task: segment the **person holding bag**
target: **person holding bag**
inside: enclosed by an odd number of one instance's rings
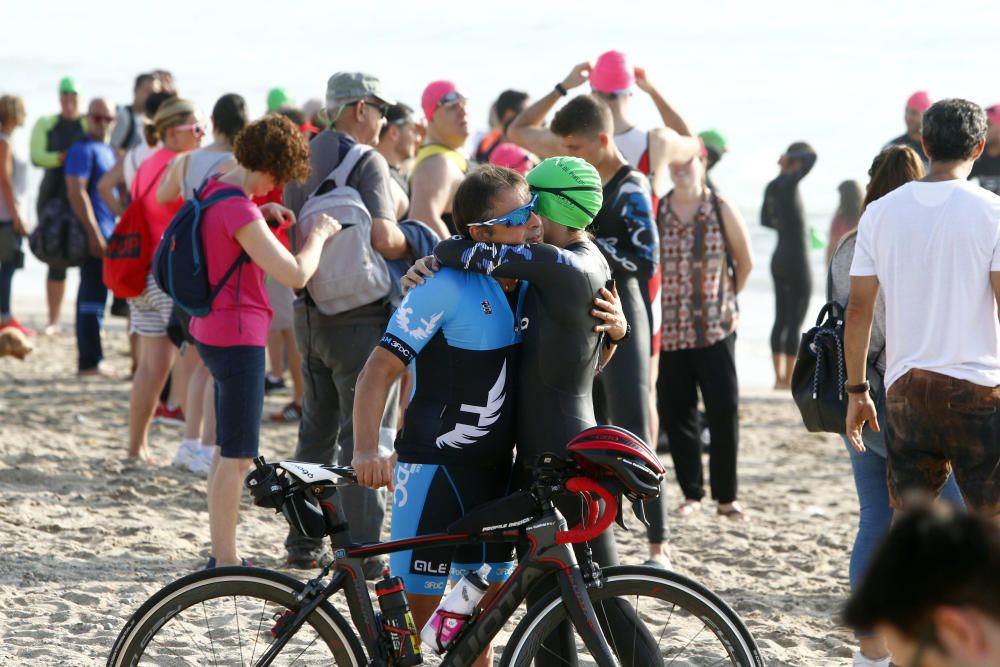
[[[859,503],[859,525],[851,553],[849,578],[852,591],[858,587],[877,546],[889,530],[893,515],[886,482],[886,447],[883,433],[865,427],[862,435],[866,450],[860,453],[851,445],[846,435],[841,435],[849,454]],[[921,178],[924,173],[922,161],[913,148],[894,144],[877,155],[869,170],[870,180],[862,209],[905,183]],[[850,293],[850,268],[854,257],[857,232],[856,228],[845,235],[831,256],[828,298],[846,308]],[[882,380],[886,367],[885,344],[885,304],[881,291],[876,304],[868,355],[868,374],[877,373],[880,389],[876,401],[879,424],[885,424],[885,389]],[[860,646],[854,658],[854,667],[882,667],[889,664],[888,651],[882,638],[878,634],[856,634]],[[950,477],[941,495],[950,503],[960,507],[964,505],[954,477]]]
[[[22,238],[27,235],[26,225],[20,216],[18,207],[26,192],[27,176],[27,164],[15,152],[11,137],[13,131],[24,124],[26,113],[23,101],[20,97],[5,95],[0,98],[0,329],[14,328],[29,336],[35,335],[35,331],[21,325],[11,314],[12,277],[15,271],[23,266]]]
[[[202,201],[225,189],[240,189],[246,196],[223,200],[205,210],[201,223],[201,233],[208,264],[209,283],[214,289],[243,252],[251,261],[239,265],[215,296],[208,315],[191,317],[190,331],[200,354],[213,376],[217,408],[216,447],[208,477],[208,504],[212,549],[208,567],[241,563],[236,547],[236,528],[244,477],[253,457],[257,456],[264,396],[265,350],[272,314],[265,286],[265,273],[287,287],[301,289],[317,270],[324,242],[340,230],[340,223],[328,216],[320,216],[298,254],[293,256],[277,239],[264,219],[280,222],[295,218],[291,211],[276,204],[254,205],[250,198],[264,194],[288,182],[305,180],[309,173],[309,145],[292,121],[273,113],[249,125],[236,138],[234,154],[238,166],[220,177],[211,177],[197,194]]]

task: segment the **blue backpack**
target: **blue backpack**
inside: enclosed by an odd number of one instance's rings
[[[153,259],[152,270],[157,286],[172,298],[176,305],[192,316],[203,317],[210,313],[213,300],[232,275],[245,263],[249,263],[250,257],[242,251],[213,290],[209,281],[208,270],[208,257],[202,240],[201,229],[202,215],[207,208],[223,200],[246,196],[240,189],[228,188],[217,192],[203,201],[200,196],[204,186],[196,191],[193,197],[185,202],[168,226],[157,248]]]

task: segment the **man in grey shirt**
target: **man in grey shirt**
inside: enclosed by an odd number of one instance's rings
[[[295,305],[294,333],[303,357],[305,393],[295,460],[349,465],[353,457],[353,404],[356,379],[386,327],[390,313],[388,301],[381,300],[332,316],[322,314],[306,291]],[[311,176],[305,184],[289,184],[284,191],[284,204],[298,215],[308,196],[321,186],[355,143],[376,144],[390,101],[383,95],[379,79],[364,73],[337,72],[328,80],[327,105],[332,127],[311,140]],[[407,255],[407,243],[396,222],[389,167],[382,155],[373,150],[364,154],[347,179],[347,184],[356,189],[372,218],[372,247],[387,259],[399,259]],[[359,487],[341,488],[343,507],[354,538],[359,542],[378,541],[384,517],[385,499],[381,492]],[[286,540],[289,565],[299,567],[323,566],[330,559],[322,540],[309,539],[292,530]],[[382,422],[384,441],[390,446],[395,434],[398,385],[394,389]],[[377,561],[364,569],[368,579],[380,576],[385,562]]]
[[[160,82],[153,74],[143,73],[136,77],[134,87],[132,105],[118,106],[117,113],[118,120],[112,133],[110,142],[120,156],[143,141],[143,132],[145,120],[145,107],[146,101],[150,94],[161,91]]]

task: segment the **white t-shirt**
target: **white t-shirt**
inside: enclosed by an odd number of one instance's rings
[[[146,159],[161,148],[162,144],[158,143],[155,147],[151,147],[144,141],[138,144],[127,151],[124,156],[123,175],[127,189],[131,191],[132,182],[139,167]]]
[[[855,254],[850,273],[854,276],[877,276],[885,297],[886,313],[887,387],[915,367],[990,387],[1000,385],[1000,325],[989,273],[1000,271],[1000,197],[964,180],[908,183],[869,205],[860,221]]]

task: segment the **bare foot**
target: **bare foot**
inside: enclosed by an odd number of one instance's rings
[[[749,521],[749,518],[743,507],[737,502],[731,503],[720,503],[717,510],[717,514],[733,521]]]
[[[78,376],[83,378],[88,377],[95,377],[111,379],[121,379],[121,374],[108,365],[103,362],[101,362],[94,368],[78,371]]]
[[[699,510],[701,506],[700,501],[686,498],[676,510],[676,514],[680,516],[688,516]]]
[[[779,391],[789,390],[791,386],[790,382],[782,381],[776,381],[774,385],[774,390],[781,390]]]
[[[158,465],[158,461],[155,456],[152,455],[147,447],[143,447],[136,452],[129,452],[127,456],[128,461],[144,465],[153,466]]]

